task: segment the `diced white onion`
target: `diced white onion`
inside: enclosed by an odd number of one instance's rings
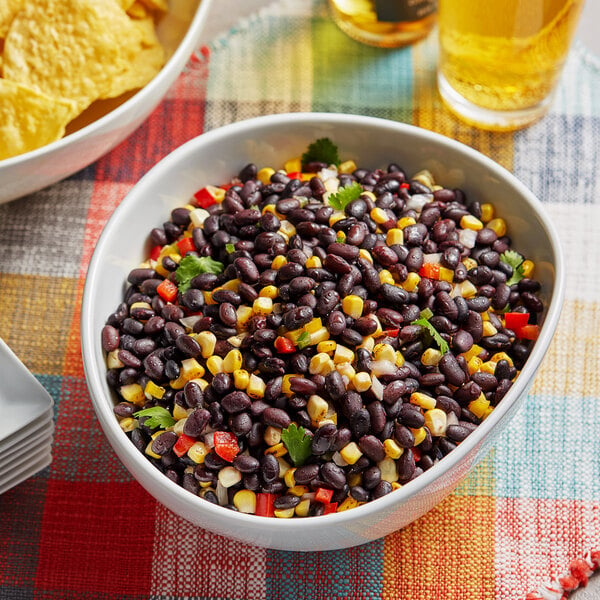
[[[384,386],[375,375],[371,375],[371,381],[372,379],[371,389],[375,397],[379,400],[383,400]]]
[[[433,201],[433,194],[415,194],[409,197],[406,203],[406,208],[418,211],[421,211],[424,206],[429,203]]]
[[[210,215],[210,213],[204,209],[200,208],[196,208],[190,212],[190,219],[194,227],[200,227],[204,222]]]
[[[463,229],[459,231],[459,240],[465,247],[470,249],[474,247],[476,243],[477,231],[470,229]]]
[[[378,360],[372,362],[370,367],[372,375],[376,376],[383,375],[392,375],[396,373],[397,369],[396,365],[392,362],[388,360]]]
[[[430,263],[439,264],[441,260],[442,256],[442,253],[431,253],[429,254],[424,254],[423,257],[424,263]]]
[[[201,315],[191,315],[193,316],[184,317],[180,319],[180,323],[186,328],[190,330],[193,330],[194,325],[200,320],[203,318]]]

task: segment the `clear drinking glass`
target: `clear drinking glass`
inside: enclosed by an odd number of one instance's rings
[[[482,128],[501,131],[517,129],[529,125],[545,114],[548,109],[572,41],[584,0],[509,0],[495,1],[473,0],[438,0],[438,13],[440,52],[438,70],[438,87],[443,100],[452,112],[469,123]]]

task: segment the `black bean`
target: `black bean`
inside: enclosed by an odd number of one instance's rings
[[[271,407],[267,407],[262,413],[262,419],[265,425],[269,425],[275,427],[283,429],[288,427],[291,423],[291,419],[285,410],[279,408]]]
[[[412,428],[417,429],[423,426],[425,421],[423,415],[415,406],[408,404],[404,404],[400,410],[399,419],[402,423],[408,427]]]
[[[293,508],[297,506],[301,502],[301,498],[299,496],[292,494],[285,494],[280,496],[275,499],[273,504],[275,509],[280,510],[284,510]]]
[[[267,484],[275,482],[279,476],[279,463],[273,454],[265,454],[260,460],[260,474],[263,481]]]
[[[359,448],[368,458],[375,462],[379,462],[385,458],[386,454],[382,441],[375,436],[370,434],[368,434],[361,437],[358,441]]]
[[[239,279],[243,282],[249,284],[254,284],[258,282],[259,276],[259,271],[255,264],[250,258],[244,257],[239,257],[234,260],[234,265]]]
[[[319,466],[316,464],[309,464],[298,467],[294,472],[294,480],[296,484],[301,485],[307,485],[317,477],[319,473]]]
[[[350,415],[350,427],[354,435],[357,439],[368,433],[371,425],[369,412],[365,408],[361,408]]]
[[[177,348],[185,355],[189,357],[195,358],[201,354],[201,348],[197,341],[192,337],[188,335],[179,335],[175,341]]]
[[[311,446],[312,454],[316,456],[322,455],[329,451],[334,443],[337,431],[337,427],[331,423],[326,423],[317,429],[312,439]]]
[[[461,424],[453,424],[449,425],[446,429],[446,434],[448,438],[454,442],[462,442],[474,430],[474,426],[470,423],[465,422]]]
[[[346,483],[346,477],[343,469],[332,462],[325,462],[320,468],[319,473],[322,480],[335,489],[342,489]]]
[[[184,434],[194,438],[200,437],[210,420],[211,416],[208,410],[202,408],[198,408],[189,414],[184,424],[183,431]]]
[[[456,358],[452,352],[446,352],[441,358],[438,364],[439,369],[444,375],[448,384],[459,387],[464,384],[467,378],[467,375],[460,366]]]
[[[377,486],[381,480],[381,470],[376,466],[371,466],[364,470],[363,475],[363,485],[366,490],[371,490]]]
[[[188,381],[185,385],[183,391],[186,404],[189,408],[201,407],[203,403],[204,397],[203,391],[199,384],[194,381]],[[165,374],[166,372],[166,364],[165,366]]]
[[[345,330],[346,326],[346,320],[344,315],[341,311],[335,310],[329,314],[327,321],[327,328],[332,336],[336,336],[341,334]]]
[[[251,406],[252,402],[249,396],[244,392],[240,390],[231,392],[222,398],[221,403],[222,408],[229,413],[232,414],[246,410]]]

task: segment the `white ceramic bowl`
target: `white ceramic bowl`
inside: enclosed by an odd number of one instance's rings
[[[167,62],[158,74],[142,89],[124,101],[120,99],[102,101],[95,104],[68,126],[68,135],[59,140],[30,152],[0,161],[0,204],[26,195],[66,178],[95,161],[129,136],[150,114],[162,99],[183,69],[200,38],[212,0],[169,0],[169,11],[161,20],[157,28],[157,35],[166,52]]]
[[[84,366],[93,405],[105,434],[124,465],[148,492],[178,515],[206,529],[253,544],[280,549],[306,551],[338,549],[371,541],[408,525],[443,499],[488,451],[497,436],[506,427],[522,401],[554,333],[562,302],[563,263],[556,234],[540,202],[509,172],[471,148],[434,133],[403,124],[368,117],[327,114],[299,113],[262,117],[226,126],[191,140],[161,161],[135,186],[113,214],[99,240],[89,266],[83,300],[81,325]],[[120,428],[112,411],[114,398],[105,381],[106,368],[99,335],[107,317],[121,301],[127,273],[148,255],[148,231],[164,222],[173,208],[185,202],[195,190],[205,185],[226,182],[248,162],[279,168],[287,158],[300,155],[311,141],[327,135],[339,146],[342,159],[354,158],[358,165],[374,168],[397,162],[410,174],[427,167],[438,181],[448,187],[459,187],[482,202],[491,201],[508,223],[515,247],[536,262],[536,277],[543,282],[543,296],[547,311],[539,339],[517,381],[491,415],[459,447],[426,472],[393,493],[348,511],[318,517],[289,519],[271,519],[239,513],[205,502],[167,479],[134,446]]]

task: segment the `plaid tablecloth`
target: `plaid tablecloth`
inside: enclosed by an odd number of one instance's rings
[[[578,46],[572,51],[552,112],[532,128],[513,134],[489,134],[461,125],[444,110],[435,90],[436,35],[413,48],[378,50],[351,41],[334,26],[322,0],[278,1],[197,51],[163,103],[133,136],[101,160],[60,184],[0,207],[0,334],[55,398],[56,430],[52,466],[0,497],[0,599],[213,599],[382,598],[416,600],[451,599],[518,599],[566,571],[571,561],[600,546],[600,212],[600,63]],[[416,124],[458,139],[500,162],[532,189],[544,203],[559,231],[568,269],[565,306],[555,338],[523,408],[484,462],[439,506],[406,529],[377,542],[344,551],[304,554],[252,548],[193,527],[155,502],[125,471],[108,445],[95,418],[84,379],[79,344],[79,314],[86,269],[97,237],[110,214],[141,175],[179,144],[207,130],[251,116],[288,111],[323,111],[365,114]]]

